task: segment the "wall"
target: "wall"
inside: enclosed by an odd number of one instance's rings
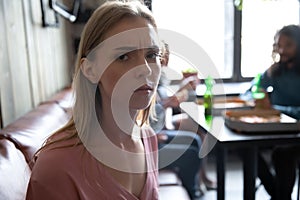
[[[70,23],[61,18],[59,19],[60,23],[59,28],[48,27],[46,28],[42,27],[40,0],[1,0],[0,5],[0,93],[1,115],[3,127],[30,110],[35,106],[66,86],[70,85],[71,75],[70,70],[73,65],[73,54],[70,34],[65,27]]]

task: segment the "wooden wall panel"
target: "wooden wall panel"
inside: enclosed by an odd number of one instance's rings
[[[60,24],[59,28],[47,27],[49,28],[42,27],[41,14],[41,9],[40,0],[12,0],[6,1],[0,1],[0,21],[1,29],[0,40],[1,66],[0,71],[1,113],[4,126],[16,119],[64,87],[70,85],[70,68],[72,64],[70,60],[72,56],[72,51],[69,44],[70,38],[66,28],[64,19],[60,19]]]
[[[2,1],[1,10],[3,13],[3,17],[4,21],[3,24],[4,30],[3,35],[4,41],[6,48],[4,49],[6,58],[5,64],[2,65],[1,90],[1,104],[3,105],[2,114],[5,125],[5,119],[10,121],[19,116],[27,111],[32,108],[31,99],[31,93],[29,81],[28,62],[26,50],[26,44],[24,27],[23,18],[22,1],[16,0],[12,0],[10,1]]]

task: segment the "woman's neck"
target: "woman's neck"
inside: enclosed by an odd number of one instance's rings
[[[109,139],[118,143],[130,138],[135,137],[140,137],[139,133],[135,133],[134,131],[135,121],[137,113],[137,111],[129,110],[129,112],[125,112],[123,111],[127,109],[126,108],[122,108],[118,110],[124,110],[119,112],[115,112],[111,109],[111,105],[112,104],[103,102],[102,105],[101,113],[99,117],[100,121],[100,125],[104,132],[104,133]]]

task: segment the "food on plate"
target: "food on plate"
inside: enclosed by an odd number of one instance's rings
[[[280,122],[280,112],[276,110],[271,109],[269,110],[259,110],[253,109],[255,110],[244,110],[226,111],[225,113],[225,117],[229,118],[232,120],[244,122],[249,123],[265,123]]]
[[[248,116],[242,116],[238,118],[237,119],[237,120],[248,123],[265,123],[280,122],[280,116],[268,116],[264,117],[252,115],[252,116],[250,115]]]

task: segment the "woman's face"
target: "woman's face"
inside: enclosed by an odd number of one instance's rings
[[[114,103],[121,105],[129,105],[130,109],[138,110],[147,108],[149,106],[157,87],[160,74],[159,49],[159,45],[156,31],[150,23],[146,19],[139,17],[130,17],[128,18],[124,18],[105,34],[106,39],[101,47],[102,51],[101,55],[105,54],[110,59],[106,62],[107,66],[99,80],[99,85],[102,101],[106,105],[110,105]],[[103,63],[103,59],[98,61]]]
[[[297,51],[297,47],[295,41],[290,38],[290,37],[283,35],[279,35],[276,42],[276,50],[280,56],[280,61],[283,62],[288,62],[293,60],[296,56]]]

